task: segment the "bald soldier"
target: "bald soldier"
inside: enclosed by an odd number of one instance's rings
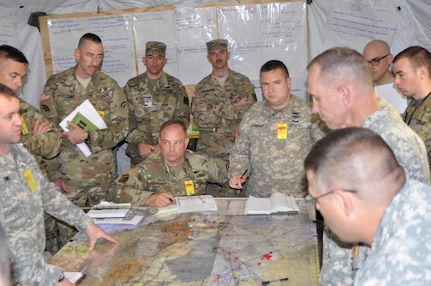
[[[167,62],[166,53],[166,44],[159,42],[151,41],[146,43],[146,49],[143,61],[146,67],[145,72],[129,80],[124,87],[125,94],[129,103],[130,131],[127,137],[128,146],[125,153],[130,156],[132,161],[132,165],[136,165],[152,154],[159,151],[158,138],[160,126],[166,121],[170,119],[177,119],[182,120],[188,127],[190,119],[190,112],[188,95],[182,83],[176,78],[164,72],[163,69]]]
[[[110,191],[109,200],[116,202],[131,202],[135,205],[145,205],[159,207],[163,207],[173,203],[175,196],[196,195],[201,195],[205,194],[205,188],[208,182],[219,184],[224,184],[227,180],[227,166],[225,162],[219,159],[214,159],[186,150],[189,140],[187,136],[185,124],[178,119],[169,120],[162,124],[159,135],[159,144],[160,152],[151,155],[137,166],[127,171],[116,180],[116,186]]]
[[[392,62],[393,56],[390,51],[390,47],[385,41],[379,40],[372,40],[364,47],[363,54],[364,58],[369,62],[370,68],[374,84],[377,85],[382,85],[392,83],[394,79],[394,76],[390,68]]]

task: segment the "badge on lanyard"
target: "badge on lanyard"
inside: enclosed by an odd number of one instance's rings
[[[193,180],[187,180],[185,181],[184,182],[185,187],[186,191],[186,194],[189,195],[193,195],[195,194]]]
[[[30,170],[26,170],[24,173],[24,176],[29,186],[31,192],[34,192],[38,190],[38,187],[36,181],[35,181],[33,176]]]
[[[144,95],[144,107],[152,107],[152,96],[151,94],[148,94]]]
[[[281,123],[279,124],[278,125],[278,131],[277,136],[279,140],[286,140],[288,135],[288,128],[287,123]]]
[[[22,129],[22,135],[26,135],[30,133],[29,132],[25,121],[23,117],[21,115]]]

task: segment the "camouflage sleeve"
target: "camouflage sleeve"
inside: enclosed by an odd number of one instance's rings
[[[22,138],[25,143],[26,148],[33,154],[37,156],[41,156],[46,159],[49,159],[55,156],[59,153],[61,149],[61,145],[62,135],[59,129],[50,122],[34,107],[24,101],[21,101],[21,115],[23,120],[22,131]],[[48,123],[52,130],[37,136],[33,136],[34,125],[37,120],[44,123]]]
[[[311,139],[313,143],[313,144],[327,135],[330,131],[330,130],[326,125],[326,123],[322,120],[320,118],[317,114],[313,114],[312,117],[311,132]]]
[[[184,86],[183,86],[180,82],[178,86],[179,90],[179,94],[176,108],[175,113],[175,119],[177,119],[182,120],[186,125],[187,129],[190,123],[190,108],[188,95]]]
[[[40,102],[41,110],[40,112],[44,118],[46,118],[51,122],[53,126],[58,126],[60,121],[58,117],[58,114],[53,101],[52,95],[55,89],[55,81],[51,76],[47,81],[45,85],[44,90],[40,98]],[[47,174],[50,181],[64,177],[61,173],[61,166],[58,160],[58,156],[50,159],[43,158],[43,162],[39,164],[44,165],[44,169]]]
[[[130,169],[123,173],[120,177],[115,180],[115,184],[109,191],[108,189],[107,200],[117,203],[132,203],[132,206],[139,206],[144,205],[148,199],[153,193],[145,190],[146,188],[147,182],[143,175],[139,175],[144,171],[141,167],[136,167]]]
[[[129,127],[128,118],[129,114],[127,100],[122,89],[118,85],[115,81],[112,90],[111,103],[109,112],[110,114],[109,118],[104,118],[108,128],[102,130],[92,131],[88,131],[91,143],[90,148],[92,152],[101,152],[99,151],[110,149],[116,146],[123,141],[126,137],[128,133]]]
[[[215,127],[222,123],[222,119],[236,120],[242,118],[247,110],[256,102],[256,95],[254,91],[254,87],[248,80],[242,89],[237,90],[234,95],[230,96],[232,102],[225,102],[218,97],[216,93],[210,94],[204,94],[199,85],[196,87],[195,96],[192,102],[192,111],[194,120],[199,127]],[[246,104],[239,106],[235,106],[235,103],[242,99],[245,95],[248,99]]]
[[[127,136],[126,141],[130,143],[136,144],[136,145],[142,142],[149,143],[147,144],[152,144],[153,141],[152,136],[152,132],[150,124],[150,119],[146,120],[147,124],[146,128],[138,128],[138,120],[137,120],[134,108],[135,108],[133,97],[136,92],[133,88],[128,81],[124,88],[124,92],[128,102],[129,124],[129,133]]]
[[[427,108],[420,118],[417,118],[414,125],[410,126],[418,135],[424,142],[428,156],[428,160],[430,171],[431,169],[431,108]]]
[[[56,285],[61,274],[63,272],[61,268],[46,263],[43,254],[36,251],[28,251],[28,248],[14,247],[10,249],[13,262],[13,266],[14,276],[19,277],[20,283],[15,285]],[[37,284],[35,284],[35,280],[37,280]]]
[[[322,265],[321,269],[319,285],[325,286],[333,285],[348,286],[353,285],[352,261],[351,256],[352,244],[341,242],[329,228],[325,227],[323,238]]]
[[[228,176],[228,163],[221,159],[215,158],[209,158],[207,165],[208,165],[208,182],[212,183],[216,183],[221,185],[227,182]]]
[[[93,222],[91,218],[86,215],[80,208],[75,205],[65,196],[58,190],[57,186],[50,182],[46,180],[40,171],[39,180],[42,192],[42,204],[45,212],[67,223],[76,227],[80,231],[85,232],[88,228]]]
[[[233,176],[238,174],[242,174],[246,170],[250,170],[249,154],[250,152],[250,140],[247,134],[247,117],[248,113],[247,112],[240,125],[241,132],[239,138],[236,139],[229,154],[229,179]]]

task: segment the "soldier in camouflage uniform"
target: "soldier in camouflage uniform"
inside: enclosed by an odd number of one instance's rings
[[[137,165],[150,155],[159,151],[158,142],[158,134],[161,124],[170,119],[181,119],[188,127],[190,120],[189,100],[186,90],[180,81],[176,78],[164,72],[163,68],[167,62],[165,55],[166,51],[166,46],[164,43],[152,41],[146,43],[146,52],[143,61],[147,69],[143,74],[129,80],[124,87],[124,91],[129,103],[129,114],[130,118],[129,125],[130,132],[126,139],[128,143],[126,154],[131,157],[132,165]]]
[[[394,84],[403,95],[411,100],[404,114],[404,120],[421,138],[425,143],[427,150],[429,163],[431,164],[431,76],[431,53],[422,47],[416,46],[408,48],[396,55],[393,61],[393,70],[395,74]]]
[[[66,192],[67,197],[74,203],[80,207],[91,206],[104,199],[106,192],[114,183],[116,175],[116,167],[113,149],[118,144],[126,137],[128,130],[128,110],[126,97],[116,81],[99,71],[103,58],[103,48],[100,38],[96,35],[89,33],[81,37],[78,47],[75,51],[75,58],[78,63],[75,67],[49,77],[45,86],[40,102],[42,114],[57,125],[87,98],[106,122],[107,128],[102,130],[86,131],[73,122],[67,123],[72,127],[71,131],[63,133],[62,149],[59,155],[49,162],[50,166],[49,179]],[[77,148],[76,143],[86,143],[92,153],[87,157]],[[62,228],[67,233],[61,238],[63,243],[72,234]]]
[[[227,181],[227,165],[223,160],[210,158],[204,155],[197,154],[185,149],[190,141],[187,137],[186,128],[182,121],[173,119],[166,122],[161,126],[159,140],[160,152],[153,154],[137,166],[127,171],[116,180],[117,185],[111,190],[109,199],[116,202],[133,202],[134,205],[146,205],[158,207],[162,207],[172,204],[175,196],[196,195],[201,195],[205,194],[205,188],[208,182],[222,184]]]
[[[349,127],[332,132],[313,147],[304,164],[309,182],[309,199],[313,200],[324,217],[327,224],[342,240],[352,243],[362,243],[371,247],[368,257],[358,270],[353,285],[431,285],[431,231],[430,227],[431,219],[428,210],[431,203],[431,191],[430,187],[407,176],[403,167],[399,165],[391,149],[379,135],[368,129],[353,127]],[[338,281],[328,281],[329,285],[344,285]]]
[[[253,85],[247,77],[230,69],[228,65],[230,53],[227,49],[228,44],[227,40],[221,39],[217,39],[207,43],[208,56],[208,60],[212,65],[213,70],[211,74],[202,79],[196,86],[194,97],[192,103],[192,109],[194,130],[199,130],[199,137],[197,145],[197,151],[203,154],[213,157],[222,159],[229,163],[229,153],[238,132],[239,125],[245,113],[256,100],[256,96]],[[227,186],[223,189],[210,185],[206,192],[215,196],[230,196],[236,193]]]
[[[313,112],[318,113],[330,129],[338,129],[346,127],[363,127],[368,128],[379,134],[392,149],[399,163],[405,170],[409,177],[418,181],[429,184],[430,176],[425,146],[422,140],[406,125],[395,111],[386,107],[381,107],[374,89],[371,74],[368,63],[358,52],[345,48],[335,48],[324,52],[312,60],[308,67],[308,91],[313,99]],[[339,238],[330,230],[326,229],[323,236],[323,257],[320,280],[320,285],[352,285],[356,272],[366,259],[369,250],[368,246],[359,246],[341,242]]]
[[[22,141],[26,147],[35,158],[39,164],[44,173],[46,166],[44,159],[50,159],[54,157],[60,152],[61,148],[62,136],[60,130],[46,119],[42,115],[37,109],[20,98],[22,129]],[[2,44],[0,47],[0,83],[4,84],[17,93],[23,84],[23,79],[27,73],[28,62],[24,54],[16,48]],[[45,221],[47,243],[47,250],[53,254],[59,249],[57,241],[57,235],[58,231],[54,218],[46,214]]]
[[[44,159],[50,159],[56,156],[61,151],[61,133],[59,129],[42,116],[42,114],[34,107],[20,98],[22,126],[22,140],[25,146],[33,155],[40,165]],[[23,79],[27,73],[28,62],[24,54],[16,48],[2,44],[0,47],[0,82],[10,88],[17,94],[23,83]]]
[[[290,94],[291,80],[287,68],[281,61],[271,60],[264,64],[260,71],[260,77],[263,94],[266,100],[262,102],[255,103],[246,113],[241,123],[239,137],[235,142],[230,154],[229,184],[233,188],[243,188],[246,178],[250,177],[246,187],[247,194],[257,197],[269,197],[274,191],[297,197],[302,197],[305,191],[305,176],[302,166],[303,161],[314,142],[323,135],[316,122],[313,122],[310,106],[302,99]],[[242,174],[247,170],[247,175]]]
[[[19,112],[20,108],[19,100],[13,91],[0,83],[0,167],[2,171],[1,186],[2,199],[0,203],[0,223],[4,228],[7,235],[7,241],[11,256],[12,272],[15,281],[26,285],[72,285],[64,277],[61,269],[45,262],[43,251],[45,247],[44,211],[77,227],[82,231],[86,231],[91,241],[89,248],[93,248],[98,238],[104,238],[116,242],[114,238],[95,225],[89,217],[58,191],[55,185],[47,181],[35,160],[27,150],[20,144],[22,123]]]

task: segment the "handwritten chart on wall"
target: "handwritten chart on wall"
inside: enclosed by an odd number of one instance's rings
[[[53,74],[69,68],[75,65],[74,51],[80,37],[87,32],[92,32],[100,36],[103,42],[105,53],[102,69],[105,73],[109,74],[119,82],[125,82],[130,78],[136,75],[133,39],[131,19],[131,15],[112,15],[108,16],[79,18],[55,19],[48,20],[49,35],[51,44],[51,51],[53,67]]]
[[[46,63],[52,62],[52,70],[47,69],[48,75],[62,71],[75,65],[73,53],[79,39],[84,33],[91,32],[100,36],[104,44],[105,54],[102,70],[117,80],[121,87],[129,79],[146,70],[141,60],[144,55],[146,42],[156,40],[166,43],[168,63],[164,70],[172,75],[178,77],[185,85],[194,84],[211,72],[211,66],[207,60],[206,42],[216,38],[225,38],[229,40],[229,49],[231,53],[229,64],[231,68],[248,76],[253,80],[258,80],[260,66],[269,59],[280,59],[292,68],[292,76],[304,77],[308,60],[306,12],[306,5],[304,1],[291,1],[278,3],[222,6],[195,8],[182,14],[170,7],[155,11],[145,11],[138,9],[115,11],[115,14],[99,15],[61,15],[54,17],[42,17],[41,30],[43,34],[43,22],[46,21],[46,29],[49,36],[49,44],[44,44],[44,48],[49,47],[49,52],[45,52]]]

